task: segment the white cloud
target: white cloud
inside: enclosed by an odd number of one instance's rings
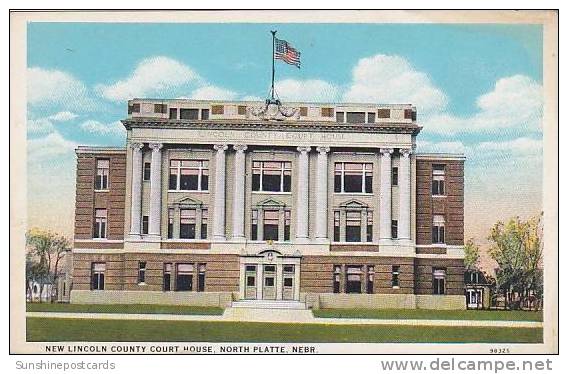
[[[190,67],[174,59],[163,56],[157,56],[145,59],[140,62],[130,76],[113,84],[107,85],[98,85],[97,89],[105,99],[119,102],[123,102],[133,98],[147,97],[153,95],[175,97],[174,91],[187,85],[198,83],[201,79],[197,73]]]
[[[211,85],[207,85],[209,86],[204,86],[196,89],[192,93],[190,98],[196,100],[235,100],[237,97],[237,93],[226,89]]]
[[[67,140],[57,132],[53,132],[44,137],[28,140],[27,147],[28,145],[28,162],[44,162],[50,159],[70,153],[77,147],[77,143]]]
[[[500,142],[491,141],[479,143],[476,147],[476,151],[491,152],[504,152],[513,155],[535,155],[542,154],[542,149],[543,145],[541,140],[524,137]]]
[[[462,142],[458,141],[449,141],[435,142],[417,140],[417,151],[420,153],[459,153],[464,154],[466,151],[466,147]]]
[[[266,100],[258,96],[252,95],[247,95],[243,97],[242,96],[241,100],[246,101],[263,101]]]
[[[29,133],[36,134],[45,134],[50,133],[54,130],[54,126],[52,122],[47,118],[38,118],[40,119],[28,120],[27,123],[27,130]]]
[[[407,60],[400,56],[379,54],[374,56],[360,59],[352,72],[352,82],[343,96],[343,101],[347,102],[392,103],[408,103],[416,105],[418,113],[425,113],[439,111],[445,109],[448,100],[445,94],[433,84],[427,74],[416,70]]]
[[[302,80],[287,79],[275,82],[275,88],[278,95],[282,101],[307,101],[332,102],[337,101],[338,95],[338,91],[337,87],[330,83],[322,80],[311,79],[307,80]]]
[[[78,115],[69,111],[62,111],[47,117],[48,120],[59,121],[69,121],[74,119],[78,117]]]
[[[102,135],[125,135],[125,129],[121,122],[117,121],[106,124],[95,120],[88,120],[78,125],[81,129],[87,132]]]
[[[497,81],[493,90],[478,97],[476,101],[478,112],[468,117],[460,117],[445,113],[436,114],[426,118],[422,122],[426,131],[450,135],[458,133],[475,132],[493,132],[505,129],[517,129],[532,132],[540,132],[542,128],[542,115],[543,105],[542,86],[528,76],[516,75],[509,77],[502,78]]]
[[[70,74],[59,70],[50,70],[37,67],[33,67],[27,69],[27,103],[33,106],[37,106],[56,105],[69,108],[82,108],[87,109],[93,107],[93,100],[88,97],[88,91],[85,85],[79,80]]]

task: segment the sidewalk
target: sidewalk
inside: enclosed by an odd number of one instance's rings
[[[53,318],[89,319],[124,320],[150,320],[173,321],[196,321],[219,322],[254,322],[277,323],[320,324],[339,325],[399,325],[422,326],[489,327],[536,328],[543,328],[543,322],[525,321],[500,321],[478,320],[436,320],[414,319],[377,319],[343,318],[315,318],[310,310],[281,310],[242,308],[227,308],[222,316],[210,315],[185,315],[163,314],[126,314],[104,313],[76,313],[54,312],[27,312],[26,317]]]

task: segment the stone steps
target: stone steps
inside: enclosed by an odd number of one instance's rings
[[[231,305],[232,308],[241,308],[264,309],[285,309],[306,310],[306,304],[302,302],[290,300],[240,300],[238,301],[233,301]]]

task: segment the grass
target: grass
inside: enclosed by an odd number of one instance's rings
[[[26,307],[26,311],[31,312],[57,312],[80,313],[102,313],[141,314],[166,314],[189,315],[222,315],[224,309],[219,307],[206,307],[188,306],[166,305],[138,304],[88,304],[38,303],[27,303]]]
[[[497,320],[520,321],[542,321],[542,311],[537,312],[531,311],[471,310],[434,310],[412,309],[322,309],[313,311],[314,317],[333,318],[359,318],[382,319],[430,319],[453,320]]]
[[[147,342],[304,342],[343,342],[434,343],[542,343],[542,328],[515,328],[471,327],[458,329],[454,327],[427,327],[372,325],[345,325],[270,323],[184,321],[155,321],[76,319],[43,318],[27,317],[27,341],[39,342],[56,341]]]

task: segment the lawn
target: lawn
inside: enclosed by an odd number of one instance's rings
[[[156,321],[73,319],[35,318],[27,317],[27,341],[56,341],[145,342],[311,342],[334,342],[415,343],[538,343],[542,342],[542,328],[510,328],[476,327],[461,328],[449,327],[427,327],[372,325],[346,325],[228,322],[181,321]]]
[[[223,308],[215,307],[180,306],[172,305],[133,304],[88,304],[38,303],[27,303],[26,307],[26,311],[31,312],[58,312],[81,313],[113,313],[130,314],[134,313],[143,314],[167,314],[190,315],[223,315]]]
[[[521,321],[542,321],[542,311],[537,312],[531,311],[475,310],[434,310],[412,309],[322,309],[313,311],[314,317],[332,318],[359,318],[382,319],[429,319],[452,320],[498,320]]]

